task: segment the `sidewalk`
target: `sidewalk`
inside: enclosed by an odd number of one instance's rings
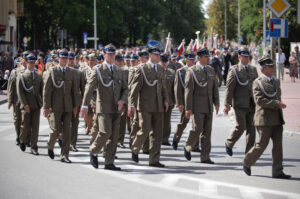
[[[0,105],[1,105],[7,102],[7,92],[5,89],[1,95],[0,93]]]

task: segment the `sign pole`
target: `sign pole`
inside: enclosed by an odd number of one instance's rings
[[[278,37],[278,56],[277,60],[278,58],[277,63],[277,78],[280,82],[280,76],[284,74],[280,74],[281,70],[280,69],[280,37]]]
[[[264,11],[263,18],[264,16],[263,25],[263,55],[267,54],[266,53],[266,0],[264,0],[263,5]]]

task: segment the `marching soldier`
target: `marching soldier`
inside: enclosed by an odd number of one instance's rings
[[[115,166],[114,163],[115,156],[119,134],[120,116],[124,106],[127,102],[127,98],[128,92],[127,83],[121,71],[114,65],[116,48],[111,44],[104,47],[104,55],[105,61],[98,67],[94,68],[90,78],[87,83],[83,100],[83,104],[81,110],[81,116],[83,116],[88,112],[87,107],[94,89],[97,88],[96,112],[98,121],[99,129],[97,136],[90,147],[90,162],[94,168],[98,168],[98,159],[97,157],[101,149],[106,145],[105,165],[105,169],[114,170],[121,170],[121,168]]]
[[[179,123],[178,123],[176,131],[173,138],[172,146],[174,150],[177,150],[178,144],[180,140],[184,130],[186,127],[189,121],[189,119],[185,117],[185,104],[184,100],[185,81],[186,71],[191,67],[195,65],[195,54],[192,52],[185,54],[186,62],[186,66],[177,70],[176,72],[174,84],[175,100],[177,108],[178,106],[179,111],[181,114],[181,118]],[[191,151],[200,152],[199,145],[199,141],[195,144],[195,148]],[[191,136],[196,134],[191,131],[195,131],[192,129],[190,132]],[[199,136],[194,138],[194,139],[199,140]]]
[[[171,132],[171,114],[174,107],[175,102],[174,85],[175,72],[173,69],[169,68],[167,68],[169,63],[169,55],[164,53],[160,55],[161,60],[161,64],[164,68],[165,76],[165,82],[168,93],[169,99],[169,107],[167,112],[164,112],[163,119],[163,132],[162,145],[171,146],[170,142],[169,144],[169,139]]]
[[[43,81],[41,74],[35,71],[35,64],[36,58],[34,54],[30,53],[26,58],[27,68],[24,73],[20,73],[18,77],[16,85],[17,85],[17,91],[18,97],[20,101],[20,105],[22,116],[21,130],[20,137],[20,149],[25,152],[26,148],[25,143],[27,139],[28,135],[30,135],[31,151],[32,155],[39,155],[38,150],[38,145],[37,147],[39,128],[40,114],[40,110],[42,106]]]
[[[22,63],[23,60],[20,56],[17,60],[17,68],[12,70],[10,76],[8,80],[7,92],[8,100],[8,109],[10,109],[12,105],[13,107],[13,114],[14,124],[16,132],[16,145],[18,145],[20,144],[20,140],[19,138],[21,130],[21,126],[22,116],[20,106],[20,102],[18,98],[16,87],[16,82],[19,74],[24,72],[26,68],[24,66]]]
[[[150,136],[149,157],[149,166],[158,167],[164,167],[164,165],[159,162],[160,156],[160,150],[162,141],[163,119],[163,111],[168,112],[168,94],[166,89],[165,84],[164,70],[162,66],[158,64],[160,57],[160,49],[155,46],[149,48],[149,54],[150,60],[146,63],[141,65],[137,70],[132,83],[129,97],[130,101],[130,105],[128,109],[128,113],[130,117],[134,114],[136,109],[138,111],[139,125],[141,129],[140,129],[135,138],[132,144],[132,159],[135,163],[139,161],[138,154],[142,146],[145,142],[148,136]]]
[[[282,110],[287,107],[281,100],[281,94],[280,81],[272,76],[275,71],[274,62],[268,57],[264,57],[258,61],[261,66],[262,75],[253,82],[253,93],[254,99],[256,106],[254,118],[254,124],[258,132],[259,137],[258,141],[249,151],[245,156],[244,160],[244,164],[243,168],[245,173],[250,176],[251,174],[251,166],[254,165],[266,148],[271,138],[273,142],[272,157],[272,177],[275,178],[288,179],[292,176],[284,174],[282,162],[283,162],[283,153],[282,144],[283,126],[284,122]]]
[[[59,52],[59,65],[51,68],[47,74],[44,87],[43,93],[44,115],[46,118],[50,114],[49,120],[51,131],[49,138],[48,145],[48,154],[51,159],[54,159],[54,153],[53,151],[56,140],[61,132],[62,136],[62,144],[60,158],[61,162],[70,163],[72,162],[69,159],[69,154],[71,134],[71,128],[72,114],[76,115],[77,113],[79,104],[78,99],[78,86],[76,77],[76,73],[73,68],[66,67],[68,59],[68,52],[65,48]]]
[[[187,71],[185,83],[186,86],[185,91],[185,103],[186,117],[188,120],[193,113],[194,121],[194,132],[190,133],[185,144],[184,151],[184,155],[187,160],[191,160],[191,152],[193,145],[194,147],[198,139],[194,139],[195,137],[200,138],[201,144],[201,163],[214,164],[214,162],[210,159],[211,143],[211,135],[213,114],[213,105],[215,106],[216,114],[218,114],[219,108],[219,101],[218,84],[216,78],[215,73],[213,68],[207,65],[209,62],[209,53],[207,48],[203,48],[197,51],[198,60],[197,64],[193,66]]]
[[[224,71],[223,75],[224,85],[226,85],[227,77],[229,68],[231,64],[231,56],[228,52],[228,48],[226,47],[225,46],[224,50],[223,54],[222,54],[224,62]]]
[[[252,92],[252,83],[258,76],[257,72],[256,67],[249,65],[249,61],[250,51],[246,48],[242,48],[239,52],[239,64],[231,67],[228,74],[226,86],[225,97],[225,103],[224,113],[227,114],[233,106],[235,112],[236,122],[236,126],[227,139],[225,143],[226,152],[230,156],[232,156],[232,149],[235,143],[236,143],[246,129],[246,148],[245,153],[247,153],[253,146],[255,142],[255,129],[253,125],[253,119],[255,108]]]
[[[140,59],[140,63],[142,64],[147,62],[149,58],[149,52],[148,54],[147,50],[143,50],[138,53]]]
[[[85,85],[85,81],[83,72],[79,70],[79,65],[75,65],[74,59],[75,57],[75,53],[73,52],[68,52],[68,61],[67,66],[71,68],[73,68],[76,73],[76,80],[78,83],[78,93],[77,98],[78,96],[78,102],[80,103],[78,107],[80,108],[82,99],[84,92]],[[71,137],[70,150],[74,152],[77,152],[78,150],[76,147],[77,140],[78,134],[79,115],[79,111],[75,116],[73,113],[72,118],[72,124]]]

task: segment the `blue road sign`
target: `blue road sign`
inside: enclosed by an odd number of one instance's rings
[[[103,47],[103,45],[101,44],[98,45],[98,50],[101,50]]]
[[[88,35],[85,31],[83,34],[84,44],[87,44],[88,42]]]
[[[288,19],[270,19],[270,37],[280,37],[287,38],[288,36]]]
[[[270,30],[266,30],[266,42],[270,42],[271,41],[270,38]]]

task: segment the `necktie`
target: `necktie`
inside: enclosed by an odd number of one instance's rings
[[[110,68],[112,76],[113,78],[113,65],[111,65]]]
[[[65,68],[63,68],[63,80],[65,80]]]
[[[32,80],[34,80],[34,71],[31,72]]]
[[[154,67],[155,72],[157,72],[157,65],[155,63],[154,65],[153,69]]]

